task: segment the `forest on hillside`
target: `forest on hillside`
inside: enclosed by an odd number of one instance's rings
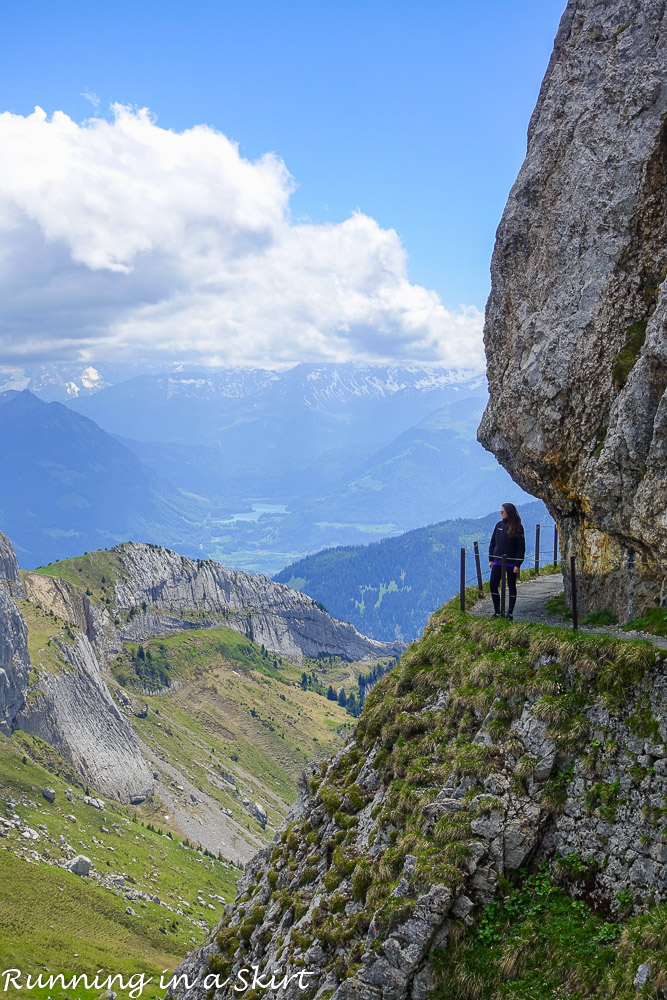
[[[333,616],[352,622],[360,632],[376,639],[391,640],[398,638],[410,641],[420,635],[431,613],[459,590],[461,546],[467,549],[467,578],[474,577],[473,544],[478,540],[483,572],[488,575],[487,553],[488,541],[499,514],[493,513],[478,519],[456,519],[435,524],[363,546],[344,546],[327,549],[297,561],[280,572],[275,579],[307,594],[322,603]],[[528,557],[534,551],[535,524],[540,523],[544,531],[543,563],[553,559],[552,521],[540,501],[519,508],[526,532]]]

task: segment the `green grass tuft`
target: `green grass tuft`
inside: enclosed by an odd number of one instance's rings
[[[632,620],[622,627],[624,631],[632,630],[643,631],[659,636],[667,636],[667,609],[661,608],[655,608],[647,611],[642,617]]]
[[[562,592],[548,599],[545,604],[545,608],[549,614],[559,617],[564,620],[571,620],[572,616],[572,612],[567,601],[564,590]]]
[[[612,377],[614,386],[618,391],[624,386],[630,373],[637,361],[645,341],[647,324],[647,319],[636,321],[628,327],[624,345],[614,359],[612,367]]]

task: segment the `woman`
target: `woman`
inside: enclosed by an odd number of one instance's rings
[[[489,565],[491,569],[490,587],[494,608],[494,617],[500,617],[500,601],[499,588],[502,572],[502,556],[505,555],[507,570],[506,575],[509,592],[509,600],[507,617],[512,620],[516,600],[519,569],[525,555],[525,535],[519,514],[514,504],[506,503],[501,506],[501,519],[494,528],[489,547]]]

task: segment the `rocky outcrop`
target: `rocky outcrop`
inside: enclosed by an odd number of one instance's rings
[[[53,613],[56,617],[72,624],[85,634],[93,646],[98,656],[105,662],[118,651],[120,643],[117,629],[114,625],[112,617],[105,608],[95,604],[81,589],[60,578],[34,573],[26,573],[24,581],[26,599]]]
[[[34,575],[27,575],[27,595],[22,585],[15,554],[8,539],[0,534],[0,730],[9,736],[17,728],[42,738],[69,760],[83,779],[101,793],[124,802],[141,801],[152,791],[154,781],[141,755],[138,741],[129,723],[112,700],[87,633],[95,639],[108,638],[109,622],[78,589],[60,580]],[[47,649],[34,651],[33,662],[29,654],[27,625],[17,601],[25,598],[78,628],[82,632],[61,632],[48,640]]]
[[[0,731],[9,736],[15,727],[15,719],[25,702],[31,666],[27,642],[28,635],[25,622],[16,604],[9,595],[6,588],[0,583]]]
[[[61,580],[37,574],[26,574],[28,596],[84,630],[105,662],[126,640],[140,642],[152,637],[187,629],[225,626],[246,636],[275,653],[298,663],[305,657],[316,657],[321,654],[343,657],[351,661],[372,661],[381,657],[401,655],[406,646],[401,642],[381,642],[362,635],[350,624],[333,618],[314,600],[262,575],[228,570],[212,560],[195,561],[155,545],[128,543],[112,550],[117,562],[113,607],[96,604],[78,589]]]
[[[23,599],[25,595],[16,557],[12,544],[4,534],[0,531],[0,584],[3,584],[11,596],[17,599]]]
[[[667,289],[667,90],[664,81],[667,17],[663,0],[569,0],[529,129],[527,155],[500,222],[492,263],[492,289],[487,306],[485,332],[490,399],[478,436],[524,489],[543,499],[560,525],[568,593],[570,555],[577,558],[584,610],[606,607],[622,618],[633,617],[649,605],[667,606]]]
[[[31,667],[28,648],[26,624],[14,599],[19,599],[25,596],[16,557],[12,546],[6,536],[0,532],[0,733],[11,734],[16,716],[24,704]]]
[[[154,781],[141,755],[138,741],[130,724],[117,708],[109,693],[90,642],[85,635],[79,634],[72,644],[53,640],[66,666],[57,672],[46,669],[40,671],[36,683],[32,686],[25,706],[15,719],[15,725],[24,731],[41,737],[73,764],[81,778],[101,793],[124,802],[141,802],[151,793]]]
[[[365,1000],[425,1000],[433,986],[431,953],[446,946],[451,932],[472,925],[494,896],[499,880],[542,856],[573,892],[616,913],[640,912],[667,898],[667,863],[662,802],[667,785],[667,665],[651,647],[593,639],[545,638],[544,633],[521,626],[500,629],[492,623],[455,620],[443,612],[433,618],[425,636],[371,693],[354,739],[329,763],[311,765],[301,781],[301,794],[280,834],[247,867],[235,901],[206,945],[188,957],[177,972],[189,978],[171,991],[180,999],[203,1000],[216,985],[216,998],[231,1000],[243,974],[261,976],[260,990],[287,979],[282,996]]]

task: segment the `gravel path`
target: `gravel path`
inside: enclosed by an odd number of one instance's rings
[[[517,582],[517,601],[514,614],[514,621],[529,621],[562,628],[571,628],[571,624],[557,615],[549,614],[546,608],[546,601],[562,592],[564,587],[562,574],[551,574]],[[647,639],[661,649],[667,649],[667,639],[646,633],[635,631],[623,631],[614,626],[590,626],[580,625],[580,631],[584,634],[601,634],[629,640]],[[485,597],[474,605],[469,614],[479,617],[491,617],[493,613],[493,605],[490,597]]]

